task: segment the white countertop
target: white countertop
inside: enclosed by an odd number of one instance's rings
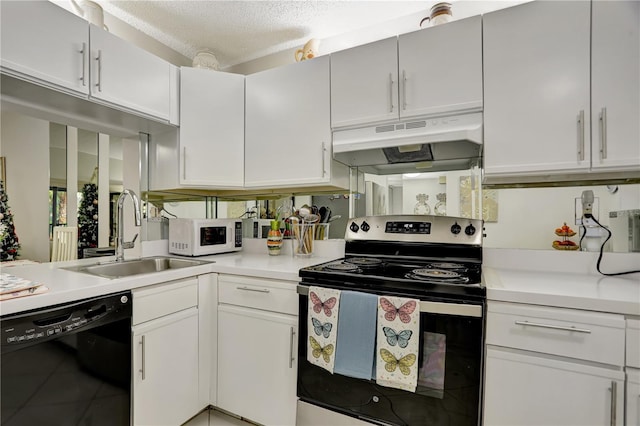
[[[567,256],[548,251],[520,250],[485,250],[483,269],[483,280],[487,290],[487,300],[502,301],[616,313],[640,317],[640,273],[616,276],[605,276],[595,270],[596,253],[575,253]],[[604,256],[601,266],[605,273],[640,269],[640,253],[617,255],[608,253]]]
[[[640,273],[615,277],[602,276],[593,270],[593,254],[588,253],[569,256],[554,256],[553,252],[499,249],[484,251],[483,282],[487,289],[487,300],[492,300],[591,310],[640,316]],[[223,273],[297,282],[299,269],[339,258],[344,255],[344,243],[328,245],[311,258],[298,258],[285,251],[279,256],[268,256],[264,240],[258,240],[254,246],[250,244],[240,252],[200,257],[196,259],[212,261],[210,264],[118,279],[110,279],[59,269],[64,267],[96,262],[96,258],[65,262],[35,264],[3,268],[3,272],[41,282],[50,289],[46,293],[0,302],[0,315],[4,315],[117,292],[208,273]],[[626,256],[607,255],[606,260],[610,271],[636,269],[640,263],[640,254],[630,254]],[[167,253],[145,250],[145,256],[162,255]],[[110,258],[99,258],[103,261]]]
[[[298,282],[298,269],[332,260],[341,256],[325,257],[315,256],[308,258],[300,258],[289,255],[271,256],[266,253],[238,252],[211,256],[198,257],[197,260],[207,260],[213,262],[204,265],[115,279],[110,279],[77,272],[68,271],[60,268],[84,264],[90,264],[110,258],[88,259],[75,261],[35,264],[3,268],[3,272],[43,283],[50,289],[47,293],[13,299],[0,302],[0,315],[5,315],[117,292],[209,273],[224,273],[275,279],[286,281]]]

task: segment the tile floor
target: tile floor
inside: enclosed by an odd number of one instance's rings
[[[207,410],[201,413],[182,426],[255,426],[254,424],[247,422],[221,412],[216,410],[210,409],[212,410]]]

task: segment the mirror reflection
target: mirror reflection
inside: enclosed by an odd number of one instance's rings
[[[481,167],[463,171],[389,175],[382,176],[355,171],[352,188],[342,193],[301,195],[283,194],[257,199],[247,195],[241,198],[148,193],[146,134],[133,141],[50,122],[8,111],[2,111],[2,156],[7,158],[6,167],[10,172],[5,186],[21,246],[19,258],[45,262],[51,259],[54,226],[83,228],[82,221],[86,219],[95,230],[85,239],[79,231],[77,256],[91,255],[91,250],[113,249],[115,222],[114,202],[123,189],[124,171],[131,170],[128,187],[139,184],[140,194],[147,192],[143,210],[145,217],[139,242],[168,239],[168,220],[173,217],[202,217],[241,218],[245,220],[246,238],[262,238],[271,220],[284,218],[282,206],[300,207],[306,205],[330,212],[328,236],[332,239],[342,239],[349,217],[388,214],[427,214],[483,218],[485,222],[484,247],[554,250],[554,241],[562,240],[554,231],[566,224],[577,233],[569,238],[577,244],[581,238],[583,250],[597,251],[609,234],[593,222],[580,227],[581,208],[580,199],[583,191],[592,190],[594,195],[594,217],[613,234],[603,249],[614,252],[640,252],[640,184],[596,185],[588,183],[562,187],[482,188]]]
[[[42,262],[80,258],[97,249],[113,249],[115,218],[113,203],[123,187],[123,139],[28,116],[16,112],[2,110],[2,156],[6,157],[9,170],[7,174],[9,205],[14,218],[15,230],[20,242],[19,260]],[[62,244],[56,244],[62,239],[69,242],[61,251]]]

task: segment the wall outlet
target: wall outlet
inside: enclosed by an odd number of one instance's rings
[[[582,225],[583,223],[582,216],[583,212],[582,205],[582,200],[580,196],[575,199],[575,208],[574,212],[575,218],[575,225]],[[594,200],[592,210],[592,214],[598,221],[600,217],[599,210],[599,197],[594,197]],[[584,226],[598,226],[593,219],[588,218],[584,220]]]

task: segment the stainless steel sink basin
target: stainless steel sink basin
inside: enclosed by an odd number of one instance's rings
[[[78,266],[63,268],[67,270],[99,276],[109,278],[117,278],[126,277],[134,275],[149,274],[163,271],[207,264],[214,262],[208,261],[187,259],[168,257],[152,257],[120,262],[113,261],[108,263]]]

